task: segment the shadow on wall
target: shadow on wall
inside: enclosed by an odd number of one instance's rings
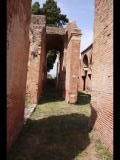
[[[82,92],[78,92],[77,104],[84,105],[89,104],[91,99],[91,95],[89,94],[84,93]]]
[[[89,118],[86,116],[82,114],[72,114],[68,115],[54,116],[51,117],[37,120],[33,120],[29,119],[24,127],[23,131],[16,142],[17,143],[13,146],[8,154],[8,156],[7,160],[18,160],[16,159],[25,160],[72,160],[86,148],[90,143],[89,135],[88,134],[88,126]]]
[[[62,96],[65,100],[65,90],[66,76],[66,70],[64,66],[61,72],[60,70],[60,73],[58,75],[58,84],[57,88],[59,92],[60,96]],[[63,63],[62,61],[61,63]],[[63,59],[62,60],[63,62]]]
[[[97,113],[94,108],[93,108],[91,104],[90,103],[91,109],[91,115],[89,123],[89,131],[90,133],[93,129],[97,118]]]

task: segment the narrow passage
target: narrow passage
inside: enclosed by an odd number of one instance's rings
[[[59,94],[55,88],[51,84],[51,88],[47,86],[47,91],[45,88],[41,102],[36,108],[28,120],[16,142],[11,149],[8,155],[8,160],[92,160],[103,159],[101,158],[97,158],[94,143],[90,141],[92,141],[91,136],[88,132],[88,126],[90,115],[90,108],[89,104],[90,100],[90,96],[83,93],[78,93],[81,100],[78,104],[74,105],[68,104],[61,98],[60,98]]]

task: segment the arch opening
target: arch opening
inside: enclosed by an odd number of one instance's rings
[[[84,67],[88,67],[88,59],[87,55],[84,55],[83,59],[83,63]]]

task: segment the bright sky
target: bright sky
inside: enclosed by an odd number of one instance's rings
[[[93,33],[94,17],[94,0],[56,0],[57,2],[57,4],[60,8],[62,13],[67,15],[70,21],[71,20],[75,21],[77,25],[81,30],[82,34],[81,41],[80,51],[82,51],[86,48],[92,43],[93,39]],[[56,62],[54,65],[54,69],[49,72],[54,76],[55,76],[56,72]],[[39,1],[39,2],[42,7],[42,4],[47,0],[32,0],[32,3]]]

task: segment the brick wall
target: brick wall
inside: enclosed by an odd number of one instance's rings
[[[66,102],[71,103],[75,103],[77,102],[78,86],[79,69],[79,57],[80,43],[81,31],[79,30],[74,22],[72,22],[68,24],[67,31],[68,38],[66,61],[66,76],[65,93],[65,98]]]
[[[79,91],[83,91],[84,81],[83,79],[85,78],[85,91],[87,91],[91,92],[91,86],[92,88],[91,83],[92,69],[91,70],[92,64],[92,56],[93,46],[92,44],[86,48],[82,53],[79,54],[81,54],[80,65],[79,80]],[[83,59],[85,58],[85,54],[88,60],[88,66],[86,67],[85,63],[84,65],[84,61]],[[85,71],[86,69],[86,73],[85,75]]]
[[[62,96],[63,95],[65,95],[63,93],[65,89],[65,83],[64,85],[65,81],[65,68],[63,68],[63,65],[64,53],[62,52],[59,53],[59,57],[58,68],[59,66],[58,71],[59,69],[58,76],[58,83],[57,88]],[[65,96],[63,96],[63,97],[64,97]]]
[[[23,1],[25,0],[8,0],[7,3],[7,148],[9,149],[11,145],[15,140],[21,129],[23,125],[24,115],[25,94],[26,86],[27,69],[27,65],[29,49],[29,27],[31,11],[31,0]]]
[[[93,54],[92,59],[93,63],[92,68],[92,97],[91,101],[92,107],[92,111],[91,124],[94,124],[93,129],[93,130],[96,134],[101,140],[108,147],[110,151],[113,151],[113,99],[113,43],[113,30],[113,19],[112,15],[113,11],[112,6],[113,8],[112,0],[95,0],[95,12],[94,33],[94,37]],[[96,113],[96,118],[94,119],[95,114],[92,113]]]
[[[40,99],[41,94],[44,82],[44,80],[46,72],[46,52],[45,47],[46,39],[46,35],[45,24],[46,26],[45,16],[37,16],[32,15],[31,23],[30,28],[30,44],[29,59],[28,64],[27,81],[27,91],[26,95],[28,99],[31,103],[38,103]]]

